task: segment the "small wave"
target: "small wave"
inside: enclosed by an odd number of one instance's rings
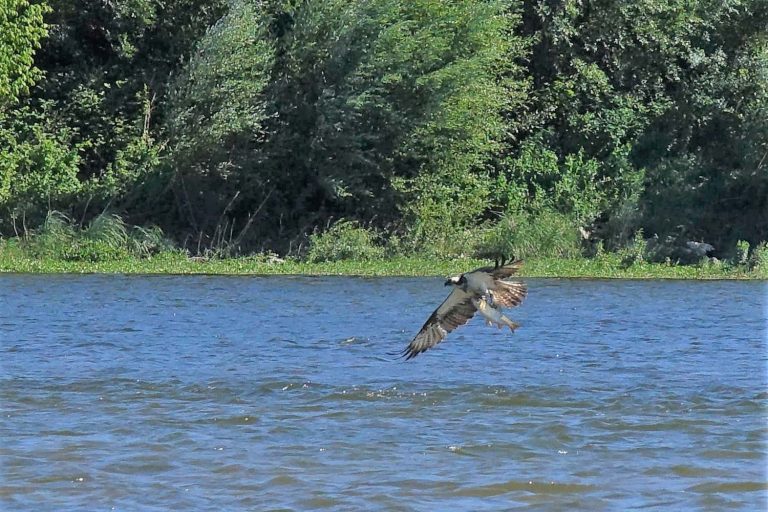
[[[718,450],[707,450],[700,453],[702,457],[714,459],[731,459],[735,460],[744,459],[760,459],[764,457],[762,453],[751,451],[741,451],[720,449]]]
[[[385,388],[378,388],[363,386],[353,386],[344,388],[336,388],[316,399],[320,401],[363,401],[367,402],[384,401],[399,401],[420,404],[438,405],[447,402],[456,396],[449,390],[412,391],[400,389],[396,386]]]
[[[163,473],[175,470],[176,466],[170,462],[168,458],[161,454],[156,455],[145,455],[130,457],[110,463],[103,467],[103,470],[109,473],[135,475],[142,475]]]
[[[90,432],[82,431],[77,431],[64,429],[62,430],[42,430],[39,435],[48,436],[75,437],[79,437],[86,436],[90,435]]]
[[[67,482],[78,483],[82,483],[91,479],[91,477],[87,474],[70,474],[55,474],[32,478],[29,482],[40,485]]]
[[[505,482],[478,486],[463,487],[456,490],[454,494],[458,496],[483,498],[501,495],[513,492],[524,491],[540,494],[577,494],[590,492],[595,489],[594,485],[571,483],[560,483],[552,481],[548,482],[522,481],[513,480]]]
[[[721,474],[723,472],[712,468],[688,465],[676,465],[669,468],[669,471],[678,476],[694,478],[701,477],[709,477]],[[667,473],[666,468],[664,472],[658,474],[663,474]]]
[[[272,478],[267,482],[266,481],[266,486],[289,486],[302,485],[303,483],[302,481],[290,475],[279,475]]]
[[[239,415],[235,416],[221,418],[214,418],[212,422],[222,426],[237,425],[251,425],[257,422],[258,418],[253,415]]]
[[[609,430],[629,432],[655,432],[678,431],[702,433],[707,431],[698,420],[675,419],[662,421],[641,423],[632,423],[621,421],[617,421],[609,426]]]
[[[508,408],[519,407],[546,408],[588,408],[594,405],[586,401],[559,399],[546,391],[538,390],[534,392],[524,391],[499,395],[481,395],[473,399],[478,406],[489,407]]]
[[[708,482],[692,486],[687,489],[689,491],[701,493],[734,493],[751,492],[768,491],[768,483],[764,482],[759,482],[750,481],[746,482]]]
[[[357,336],[350,336],[339,341],[339,344],[343,346],[352,345],[361,345],[370,344],[370,339],[365,337]]]
[[[326,496],[316,496],[307,498],[300,503],[304,506],[311,510],[315,510],[323,508],[337,509],[343,502],[339,500]]]
[[[227,465],[213,467],[211,470],[214,473],[218,474],[231,475],[235,475],[244,474],[248,472],[248,467],[240,464],[232,463],[234,464],[225,464]]]

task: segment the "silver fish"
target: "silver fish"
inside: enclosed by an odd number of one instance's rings
[[[500,309],[489,304],[485,297],[481,297],[477,299],[472,299],[473,304],[484,318],[487,325],[491,326],[495,325],[500,329],[507,325],[512,332],[520,325],[514,322],[503,314]]]

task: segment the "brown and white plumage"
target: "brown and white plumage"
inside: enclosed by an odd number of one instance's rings
[[[444,283],[455,287],[443,302],[431,315],[414,338],[402,353],[406,359],[410,359],[440,343],[449,333],[458,327],[467,323],[474,315],[477,310],[475,304],[477,299],[491,297],[494,306],[513,307],[519,305],[527,294],[526,284],[506,280],[517,272],[522,265],[522,261],[517,261],[507,265],[483,267],[450,279]]]
[[[457,287],[453,289],[449,295],[444,301],[431,315],[414,338],[403,352],[403,356],[408,360],[440,343],[447,334],[456,328],[468,322],[475,314],[476,308],[472,301],[472,295]]]

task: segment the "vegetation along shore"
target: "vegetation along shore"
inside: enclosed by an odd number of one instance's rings
[[[251,257],[202,261],[171,252],[149,260],[128,259],[105,262],[83,262],[18,258],[0,256],[0,272],[47,273],[109,273],[132,274],[191,274],[214,275],[310,275],[314,276],[335,275],[375,277],[380,276],[446,276],[487,264],[487,260],[464,260],[438,261],[422,258],[398,258],[374,261],[360,261],[348,260],[339,262],[311,263],[289,260],[280,262],[268,261],[258,257]],[[768,279],[768,273],[753,271],[737,267],[709,266],[674,266],[646,263],[626,267],[613,258],[584,260],[528,260],[524,270],[519,273],[523,277],[593,278],[652,279]]]
[[[343,275],[366,276],[444,276],[488,264],[488,260],[465,256],[448,259],[421,255],[402,255],[372,244],[367,231],[355,227],[341,236],[327,233],[310,237],[309,256],[300,259],[292,257],[282,258],[273,252],[238,257],[194,256],[173,246],[158,230],[150,231],[134,228],[132,235],[118,218],[112,217],[85,230],[77,231],[60,220],[48,219],[47,228],[35,236],[0,241],[0,272],[57,273],[192,274],[247,275]],[[707,279],[768,279],[768,251],[753,251],[750,258],[748,248],[742,245],[741,259],[721,261],[713,258],[703,260],[695,264],[681,265],[671,262],[653,263],[645,259],[646,248],[626,250],[615,253],[600,253],[588,258],[576,254],[548,257],[530,255],[519,274],[524,277]]]
[[[649,0],[642,2],[591,2],[520,0],[413,0],[113,0],[0,0],[0,270],[30,272],[155,272],[445,275],[505,253],[526,260],[524,276],[766,278],[768,254],[768,10],[765,0]]]

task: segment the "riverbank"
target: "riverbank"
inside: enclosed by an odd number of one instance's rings
[[[31,273],[108,273],[131,274],[201,274],[224,275],[338,275],[361,276],[447,276],[488,264],[487,260],[468,259],[436,260],[424,257],[403,257],[365,261],[344,261],[316,263],[259,256],[223,259],[190,258],[180,252],[167,252],[148,258],[133,258],[94,262],[31,258],[14,251],[0,250],[0,272]],[[768,279],[768,269],[749,270],[745,267],[723,263],[682,266],[642,262],[626,265],[617,255],[605,255],[598,258],[586,258],[571,260],[540,258],[527,260],[520,273],[521,277],[658,279]]]

